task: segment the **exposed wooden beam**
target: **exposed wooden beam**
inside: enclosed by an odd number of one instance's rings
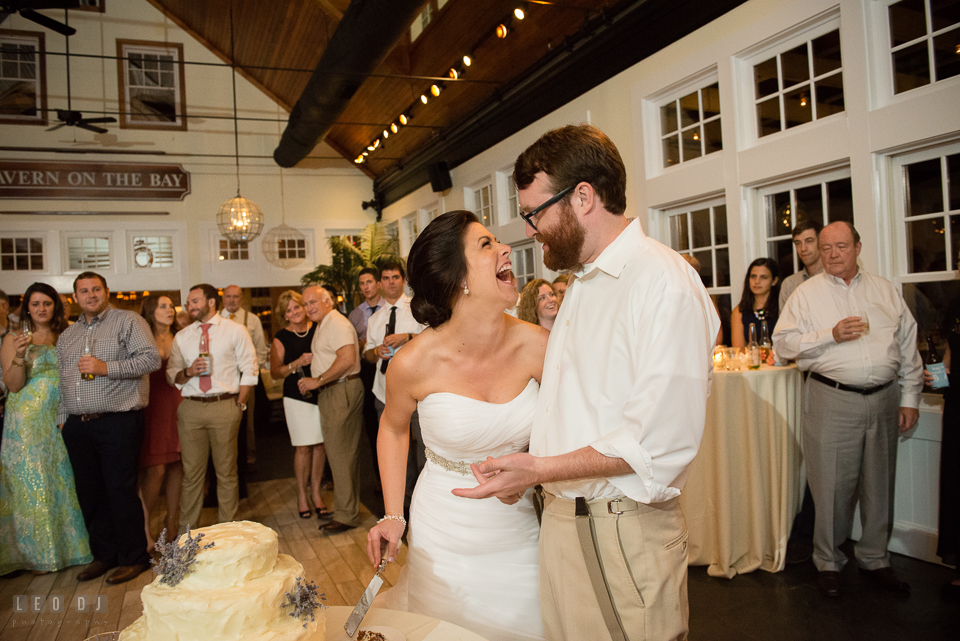
[[[343,18],[343,12],[341,11],[328,0],[315,0],[323,9],[327,14],[334,18],[338,21]]]

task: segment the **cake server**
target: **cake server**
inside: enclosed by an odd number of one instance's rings
[[[385,556],[378,567],[375,575],[369,583],[356,606],[348,618],[343,628],[351,639],[355,634],[378,592],[383,583],[383,579],[381,574],[385,567],[387,562]]]

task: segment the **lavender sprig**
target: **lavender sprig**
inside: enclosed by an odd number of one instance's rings
[[[200,542],[206,534],[200,533],[193,539],[190,534],[190,529],[187,525],[186,538],[184,544],[180,546],[176,538],[170,543],[166,543],[166,528],[161,534],[154,547],[161,555],[159,560],[150,559],[153,566],[153,572],[161,577],[161,583],[172,587],[177,585],[191,571],[196,563],[196,554],[200,551],[214,547],[215,541],[202,546]]]
[[[318,587],[313,581],[305,582],[302,577],[297,577],[294,591],[285,593],[285,601],[281,604],[281,608],[293,605],[293,610],[289,616],[304,620],[303,628],[307,627],[307,616],[310,622],[314,622],[315,618],[314,611],[318,608],[327,607],[318,602],[321,600],[325,601],[325,594],[318,594]]]

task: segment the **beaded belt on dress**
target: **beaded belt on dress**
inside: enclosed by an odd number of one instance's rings
[[[438,465],[446,470],[458,473],[467,476],[472,476],[471,463],[463,461],[452,461],[438,455],[429,448],[425,446],[425,455],[428,460]],[[483,461],[477,461],[478,464]]]

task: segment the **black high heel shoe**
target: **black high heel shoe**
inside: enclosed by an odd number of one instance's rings
[[[301,519],[310,519],[312,515],[312,510],[308,508],[308,509],[304,511],[300,511],[298,514]]]

